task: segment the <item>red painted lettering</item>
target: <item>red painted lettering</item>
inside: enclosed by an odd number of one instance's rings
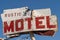
[[[9,26],[6,21],[5,23],[4,21],[4,33],[7,33],[7,31],[10,32],[14,32],[14,21],[11,21]]]
[[[15,24],[16,28],[16,31],[20,31],[24,29],[24,27],[23,23],[24,23],[23,19],[18,19],[20,20],[16,20]],[[20,22],[20,26],[18,25]]]
[[[49,16],[46,16],[46,20],[47,28],[56,28],[56,25],[50,25],[50,20]]]
[[[31,20],[33,19],[29,18],[24,19],[27,21],[28,21],[28,29],[31,29]]]
[[[42,24],[42,21],[38,21],[45,18],[43,17],[37,17],[35,18],[36,20],[36,27],[37,29],[44,28],[45,28],[45,25],[39,25]]]

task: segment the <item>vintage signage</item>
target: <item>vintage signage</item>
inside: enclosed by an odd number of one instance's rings
[[[28,11],[27,13],[28,8],[27,10],[23,9],[25,10],[23,11],[19,9],[19,12],[17,8],[17,11],[11,10],[5,10],[3,14],[1,14],[3,25],[3,32],[5,35],[17,33],[26,32],[33,31],[37,31],[48,30],[52,30],[56,31],[57,29],[57,17],[55,15],[51,15],[51,12],[49,8],[45,9],[43,9],[36,11],[38,10]],[[25,12],[28,14],[26,15],[25,15],[24,17]],[[31,16],[26,16],[29,15]],[[31,15],[31,14],[32,14],[33,15]],[[21,17],[21,15],[22,15],[22,16]]]

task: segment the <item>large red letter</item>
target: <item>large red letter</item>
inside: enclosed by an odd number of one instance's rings
[[[49,16],[46,16],[46,20],[47,28],[56,28],[56,25],[50,25],[50,20]]]
[[[9,26],[6,21],[5,23],[4,21],[4,33],[6,33],[8,32],[6,31],[11,32],[9,31],[14,32],[14,21],[11,21]]]
[[[20,31],[24,29],[23,20],[24,19],[19,19],[18,21],[17,19],[15,23],[16,27],[16,31]]]
[[[28,21],[28,29],[31,29],[31,20],[33,19],[29,18],[26,18],[26,21]]]
[[[42,24],[42,21],[38,21],[45,18],[43,17],[36,17],[36,27],[37,29],[44,28],[45,28],[45,25],[39,25]]]

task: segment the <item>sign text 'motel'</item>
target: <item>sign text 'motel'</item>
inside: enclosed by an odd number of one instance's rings
[[[4,33],[7,33],[7,32],[17,32],[17,31],[23,31],[25,28],[24,26],[25,26],[24,22],[27,22],[27,26],[26,27],[29,27],[27,28],[27,32],[28,30],[34,30],[34,29],[32,29],[33,26],[32,26],[33,25],[31,21],[32,21],[32,18],[19,19],[14,21],[14,20],[10,21],[9,26],[8,24],[7,21],[3,22],[4,25]],[[36,29],[40,29],[41,30],[41,29],[44,29],[47,28],[47,29],[50,29],[50,28],[56,28],[56,25],[54,25],[52,24],[52,25],[50,25],[50,16],[46,16],[45,18],[43,15],[42,17],[35,17],[35,20],[33,20],[33,21],[35,21],[35,24],[36,26],[33,27],[36,27]],[[45,24],[42,23],[45,21]],[[41,21],[38,21],[41,20]],[[24,20],[26,20],[24,21]],[[42,21],[42,20],[44,20]],[[14,25],[15,24],[15,25]]]

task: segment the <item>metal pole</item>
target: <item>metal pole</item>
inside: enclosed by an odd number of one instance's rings
[[[30,32],[30,36],[31,40],[35,40],[34,33],[32,32]]]

